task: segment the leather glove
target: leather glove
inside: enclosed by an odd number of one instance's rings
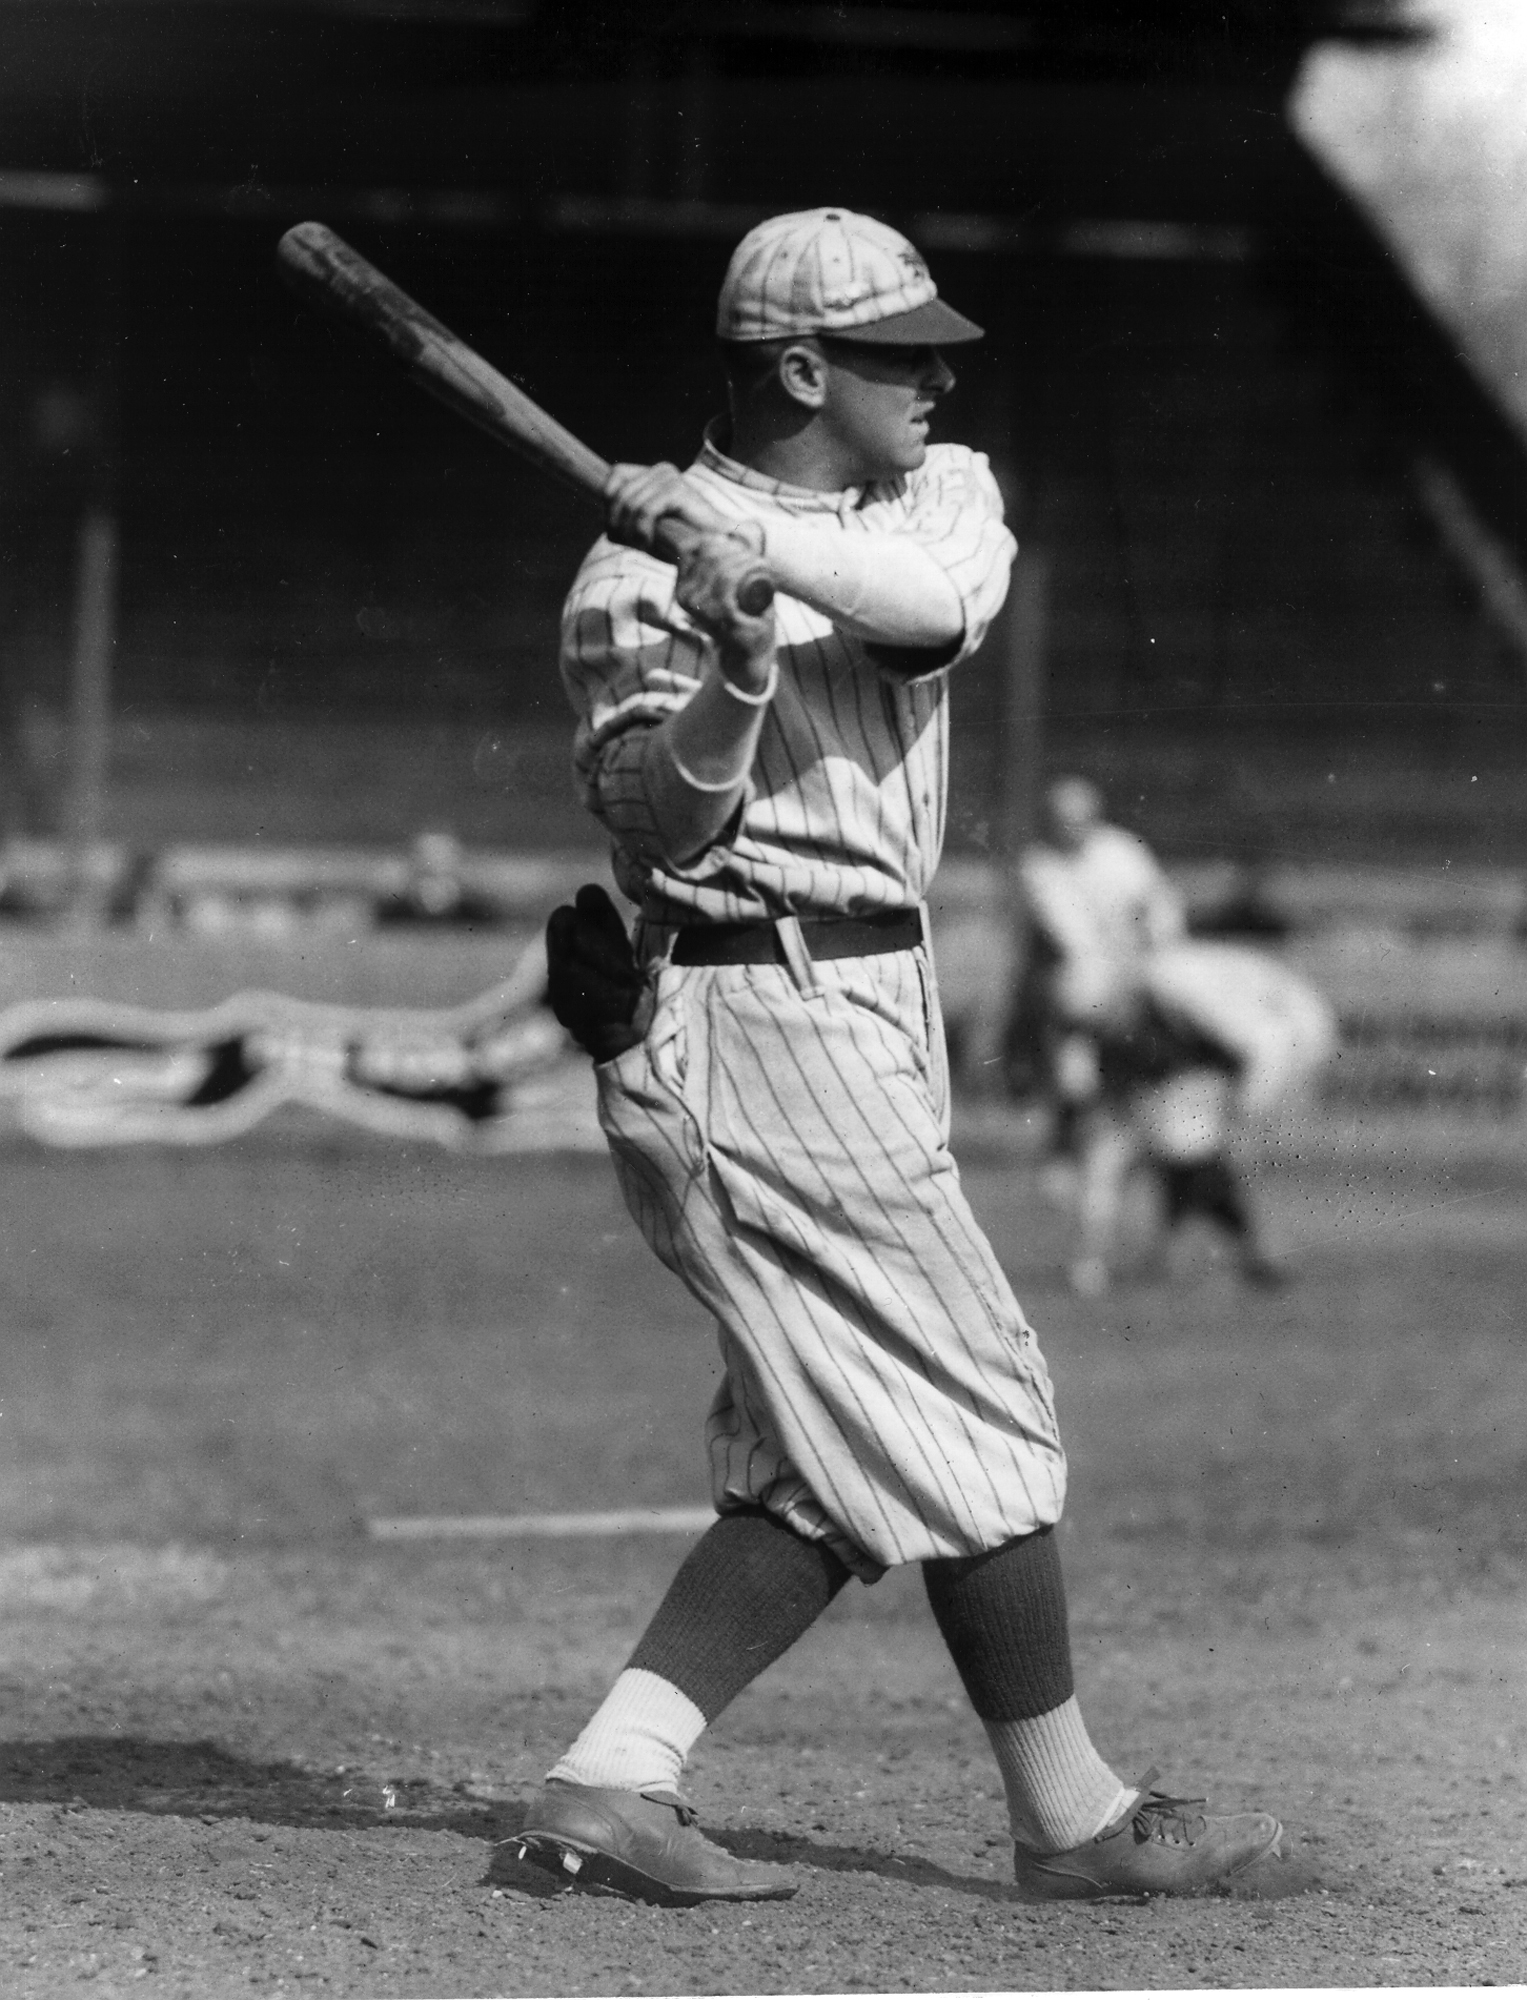
[[[561,905],[552,912],[547,924],[548,1000],[557,1021],[598,1062],[610,1061],[643,1038],[632,1023],[644,983],[622,916],[602,886],[587,884],[578,889],[573,906]]]

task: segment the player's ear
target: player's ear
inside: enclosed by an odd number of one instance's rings
[[[820,409],[825,401],[827,392],[827,363],[820,349],[813,342],[792,342],[783,349],[776,364],[777,378],[786,395],[793,401],[810,410]]]

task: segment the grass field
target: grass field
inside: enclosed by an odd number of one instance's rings
[[[1525,1147],[1357,1127],[1322,1135],[1271,1191],[1306,1269],[1287,1294],[1246,1294],[1205,1239],[1182,1245],[1173,1276],[1083,1305],[1063,1290],[1064,1233],[1020,1148],[972,1140],[965,1179],[1050,1355],[1074,1469],[1065,1545],[1082,1700],[1102,1748],[1130,1774],[1158,1762],[1170,1787],[1275,1808],[1289,1824],[1288,1861],[1263,1864],[1241,1893],[1174,1904],[1035,1911],[1010,1900],[998,1781],[909,1574],[848,1591],[814,1633],[733,1706],[700,1748],[692,1783],[704,1815],[740,1849],[795,1860],[802,1893],[770,1911],[661,1912],[551,1893],[499,1848],[549,1759],[624,1658],[684,1542],[379,1546],[361,1532],[368,1514],[504,1512],[704,1501],[698,1429],[716,1369],[705,1319],[641,1248],[599,1158],[473,1159],[271,1130],[222,1152],[0,1153],[5,1318],[0,1789],[0,1990],[22,1996],[149,1990],[216,1996],[300,1982],[349,1996],[1505,1983],[1527,1963],[1523,1578],[1527,1578]]]

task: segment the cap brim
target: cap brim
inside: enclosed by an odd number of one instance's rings
[[[984,337],[984,329],[936,298],[910,311],[850,328],[822,329],[822,336],[858,344],[906,346],[950,345],[974,341]]]

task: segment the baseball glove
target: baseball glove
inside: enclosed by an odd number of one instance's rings
[[[611,1060],[642,1039],[633,1022],[643,982],[623,920],[605,890],[596,884],[579,887],[573,904],[555,908],[547,924],[548,1002],[558,1022],[598,1063]]]

